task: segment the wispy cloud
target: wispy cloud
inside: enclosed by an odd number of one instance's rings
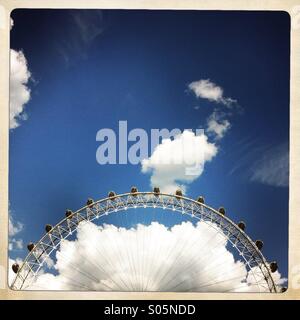
[[[222,139],[227,131],[230,129],[231,125],[229,121],[230,120],[225,119],[225,114],[221,113],[216,110],[208,117],[207,122],[207,127],[206,131],[209,133],[213,133],[215,135],[215,139],[218,140]]]
[[[209,79],[202,79],[197,81],[191,82],[188,86],[188,87],[196,96],[198,98],[206,99],[212,102],[221,103],[227,106],[230,106],[237,101],[229,97],[225,97],[224,94],[223,88],[217,85]]]
[[[217,140],[222,139],[227,131],[231,128],[231,124],[229,118],[233,115],[236,110],[236,108],[240,108],[236,100],[230,97],[225,97],[223,88],[213,82],[209,79],[201,79],[196,81],[191,82],[188,86],[189,90],[193,92],[197,98],[205,99],[223,106],[224,111],[219,107],[215,107],[213,113],[208,117],[207,122],[207,132]],[[197,111],[200,108],[195,108]]]
[[[289,151],[288,144],[282,144],[274,147],[265,152],[257,162],[252,166],[251,170],[252,174],[251,175],[250,180],[262,183],[267,185],[279,187],[287,187],[289,184]]]
[[[103,16],[101,10],[69,10],[69,16],[67,17],[69,22],[66,27],[62,32],[60,31],[59,39],[57,45],[57,50],[64,60],[67,66],[73,63],[79,59],[86,59],[88,55],[88,51],[92,43],[103,31]]]

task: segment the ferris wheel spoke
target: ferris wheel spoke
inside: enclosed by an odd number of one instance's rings
[[[115,268],[115,264],[110,260],[112,259],[108,259],[109,255],[106,250],[103,250],[103,246],[102,245],[100,250],[99,246],[99,242],[96,242],[94,246],[92,246],[92,247],[101,258],[109,264],[113,271]],[[121,289],[119,284],[113,279],[111,274],[107,272],[105,268],[101,267],[98,262],[90,262],[97,268],[103,272],[109,280],[113,282],[116,285],[116,289],[117,288]],[[128,288],[127,284],[122,280],[124,279],[120,279],[124,286]],[[104,251],[102,254],[102,250]],[[90,259],[87,260],[90,261]]]
[[[225,278],[224,277],[219,280],[215,280],[204,283],[203,284],[202,282],[200,286],[190,288],[189,291],[202,289],[202,288],[222,283],[239,279],[242,281],[247,277],[248,273],[247,273],[243,276],[241,275],[223,279]],[[205,275],[208,277],[207,273],[215,274],[219,275],[215,278],[219,279],[221,272],[215,272],[220,270],[214,270],[215,269],[210,267],[205,273],[198,272],[194,272],[191,276],[189,280],[195,283],[201,278]],[[245,265],[244,264],[240,264],[231,269],[231,273],[233,273],[240,270],[241,269],[245,269]],[[175,290],[181,285],[185,283],[186,279],[184,279],[179,283],[175,286],[171,287],[170,290]],[[218,266],[219,268],[220,269],[220,266]]]
[[[191,264],[193,267],[196,263],[197,264],[201,265],[202,261],[204,261],[206,258],[210,253],[211,252],[207,252],[200,260],[195,260],[197,259],[193,258],[192,261],[188,261],[182,268],[182,269],[186,270],[186,264]],[[206,245],[212,241],[218,234],[217,232],[214,232],[212,236],[208,238],[206,242],[202,246],[202,247],[206,247]],[[167,285],[171,283],[169,282],[175,281],[174,278],[176,279],[176,277],[180,275],[180,271],[179,271],[166,283],[163,285]],[[211,250],[215,249],[218,246],[223,242],[224,242],[224,239],[221,239],[221,240],[217,242],[213,248],[211,248]],[[196,239],[192,245],[192,247],[197,244],[198,244],[199,240],[200,239]],[[164,283],[163,281],[168,275],[168,273],[166,273],[162,279],[160,280],[163,284]],[[178,256],[176,260],[173,263],[173,265],[176,265],[178,260],[180,257]]]

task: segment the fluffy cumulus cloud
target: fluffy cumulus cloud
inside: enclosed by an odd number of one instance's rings
[[[244,291],[259,291],[264,289],[257,286],[251,272],[248,273],[245,265],[242,261],[236,260],[226,246],[227,242],[223,236],[208,224],[200,221],[196,226],[189,222],[185,222],[167,229],[164,225],[154,222],[149,226],[139,225],[135,228],[129,229],[121,228],[111,225],[98,226],[90,222],[83,222],[79,226],[76,240],[72,241],[64,240],[56,254],[55,274],[42,272],[27,289],[36,290],[79,290],[114,291],[201,291],[205,292],[214,291],[231,291],[235,292]],[[278,273],[277,278],[281,279]]]
[[[10,53],[10,128],[13,129],[19,126],[21,120],[25,120],[27,117],[24,111],[25,106],[30,99],[30,90],[28,85],[31,75],[30,70],[29,72],[27,61],[22,51],[17,51],[11,48]]]
[[[289,184],[289,151],[288,144],[282,144],[274,147],[265,152],[261,158],[256,162],[252,168],[251,180],[259,182],[267,185],[279,187],[287,187]]]
[[[163,139],[161,144],[157,146],[150,157],[142,161],[142,173],[151,173],[151,185],[160,187],[161,191],[168,193],[172,193],[179,188],[185,189],[187,184],[191,183],[196,179],[200,177],[204,169],[205,163],[211,161],[217,153],[217,148],[214,143],[209,143],[207,136],[203,134],[197,135],[191,131],[185,130],[182,134],[178,134],[173,140],[169,139]]]
[[[196,96],[198,98],[206,99],[212,102],[214,102],[221,103],[225,105],[230,106],[231,104],[236,102],[237,101],[229,97],[224,97],[223,89],[208,79],[202,79],[197,81],[191,82],[188,86],[188,87]]]

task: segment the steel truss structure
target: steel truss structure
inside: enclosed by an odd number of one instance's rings
[[[207,223],[226,238],[235,250],[236,249],[244,261],[247,268],[252,274],[260,290],[260,291],[277,292],[276,285],[272,277],[270,268],[268,263],[253,241],[248,236],[248,235],[226,216],[205,204],[183,196],[160,193],[148,192],[138,192],[134,193],[127,193],[101,199],[83,207],[62,220],[57,224],[38,241],[29,253],[20,267],[10,288],[18,290],[29,288],[30,284],[34,281],[50,256],[52,252],[58,250],[61,241],[67,238],[75,232],[80,222],[85,221],[92,221],[105,215],[133,208],[159,208],[178,212],[189,215],[194,218]]]

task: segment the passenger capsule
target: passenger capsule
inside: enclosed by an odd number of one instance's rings
[[[134,196],[136,196],[136,194],[138,191],[137,187],[133,186],[131,189],[130,193]]]
[[[31,251],[32,251],[34,247],[34,243],[30,242],[27,246],[28,250]]]
[[[95,201],[91,198],[88,198],[87,202],[86,203],[87,206],[92,207],[92,206],[94,202]]]
[[[205,200],[203,196],[199,196],[197,200],[198,203],[204,204],[205,202]]]
[[[73,213],[71,210],[67,209],[65,213],[65,215],[67,218],[71,218],[70,217]]]
[[[158,187],[154,187],[153,190],[153,192],[156,196],[160,194],[160,188]]]
[[[278,269],[278,265],[276,261],[272,262],[271,262],[269,266],[270,266],[270,269],[272,273],[276,272]]]
[[[12,266],[12,269],[14,273],[17,273],[19,269],[19,264],[18,263],[14,263]]]
[[[238,224],[238,226],[240,229],[244,231],[246,227],[246,224],[242,221],[241,220]]]
[[[53,227],[51,226],[53,225],[48,224],[45,226],[45,230],[47,233],[51,231]]]
[[[182,189],[177,189],[175,193],[176,197],[178,198],[183,196],[183,194],[181,190]]]
[[[287,287],[282,287],[281,289],[281,293],[283,293],[287,291]]]
[[[223,215],[227,214],[226,213],[225,208],[224,207],[220,207],[218,210],[220,214],[221,213]]]
[[[115,199],[116,195],[117,194],[113,191],[111,191],[108,193],[108,197],[112,200]]]
[[[263,241],[259,240],[256,240],[255,243],[258,249],[261,250],[262,250],[263,246]]]

